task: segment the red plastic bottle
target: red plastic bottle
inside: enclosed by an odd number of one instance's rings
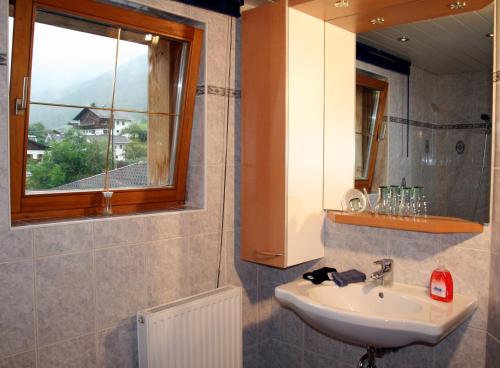
[[[450,272],[443,266],[440,266],[434,270],[431,276],[430,283],[430,297],[436,300],[444,302],[451,302],[453,299],[453,280]]]

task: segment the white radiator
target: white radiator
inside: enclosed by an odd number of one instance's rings
[[[137,316],[139,360],[139,368],[242,368],[242,288],[232,286],[224,287],[139,312]]]

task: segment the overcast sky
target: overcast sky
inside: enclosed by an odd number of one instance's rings
[[[113,71],[115,59],[116,41],[112,38],[36,23],[35,30],[33,53],[32,76],[31,86],[32,90],[32,100],[41,100],[45,94],[50,95],[54,92],[60,91],[79,83],[93,79],[107,72]],[[147,46],[121,40],[119,47],[118,65],[124,64],[139,56],[144,57],[147,63]],[[12,18],[9,18],[9,31],[12,36]],[[12,38],[9,36],[9,48],[11,49]]]

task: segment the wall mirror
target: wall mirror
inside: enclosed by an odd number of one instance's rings
[[[356,187],[366,187],[371,193],[376,193],[379,186],[390,185],[423,186],[428,204],[428,214],[461,218],[483,223],[489,222],[490,177],[491,165],[491,136],[494,4],[492,3],[481,10],[381,29],[357,34],[357,71],[362,71],[372,79],[384,81],[387,85],[387,102],[381,119],[385,125],[385,134],[377,134],[382,128],[373,123],[374,94],[371,98],[359,85],[359,76],[356,91]],[[370,51],[360,56],[360,47]],[[373,158],[373,170],[369,167]]]

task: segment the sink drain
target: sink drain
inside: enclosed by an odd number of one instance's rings
[[[383,292],[379,292],[378,296],[382,299],[384,298],[384,293]]]

